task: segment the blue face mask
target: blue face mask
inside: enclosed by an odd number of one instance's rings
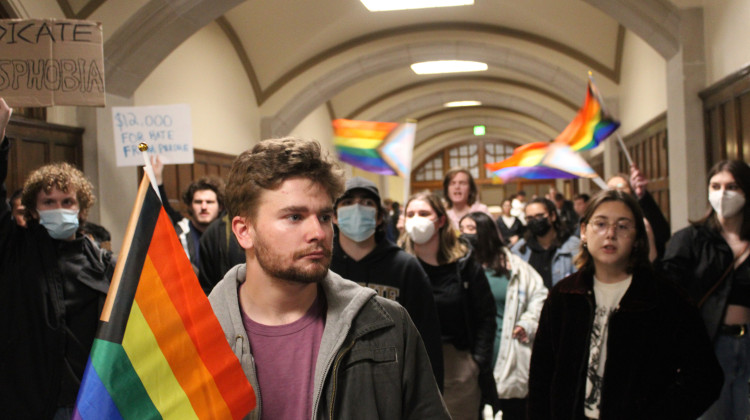
[[[71,238],[79,227],[78,210],[58,209],[54,209],[52,210],[46,210],[38,211],[40,218],[40,224],[46,228],[50,236],[55,239],[63,240]]]
[[[377,224],[376,219],[377,210],[375,208],[358,204],[347,206],[339,207],[337,211],[338,227],[343,235],[356,242],[361,242],[373,235],[376,229]]]

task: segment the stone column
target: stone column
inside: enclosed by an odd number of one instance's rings
[[[669,147],[669,180],[671,228],[675,231],[688,225],[688,220],[700,218],[704,213],[707,205],[705,140],[703,118],[703,105],[697,93],[705,87],[705,56],[702,8],[680,9],[679,49],[677,53],[667,60],[667,124]]]

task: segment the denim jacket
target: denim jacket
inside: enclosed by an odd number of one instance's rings
[[[573,259],[579,250],[580,238],[575,236],[571,236],[556,250],[552,260],[552,286],[556,285],[562,279],[577,271]],[[512,248],[512,252],[521,257],[524,261],[528,262],[531,255],[531,250],[529,246],[525,247],[525,253],[520,251],[525,243],[525,239],[521,238]]]

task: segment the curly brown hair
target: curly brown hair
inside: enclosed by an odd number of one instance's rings
[[[285,180],[295,177],[306,178],[322,186],[331,198],[332,202],[344,192],[344,181],[343,172],[328,154],[324,155],[318,142],[289,137],[284,138],[263,140],[251,149],[240,154],[234,162],[229,174],[225,196],[226,208],[230,218],[237,216],[255,217],[262,191],[277,189]]]
[[[92,185],[82,172],[73,165],[64,163],[55,163],[43,166],[32,172],[28,177],[24,185],[21,202],[26,208],[24,216],[28,221],[36,218],[36,206],[38,194],[42,191],[48,194],[55,188],[65,193],[75,191],[79,209],[79,221],[85,221],[89,210],[95,201]]]
[[[182,199],[190,216],[195,216],[193,213],[192,201],[196,192],[207,190],[213,191],[216,195],[218,206],[222,209],[224,208],[225,192],[225,183],[221,178],[214,176],[206,176],[192,182],[183,194]]]

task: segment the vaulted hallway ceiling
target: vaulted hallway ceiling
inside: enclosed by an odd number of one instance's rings
[[[263,117],[264,136],[287,134],[311,112],[324,104],[333,118],[399,121],[408,118],[419,120],[418,148],[438,138],[442,145],[465,137],[473,124],[486,124],[488,135],[516,144],[553,138],[574,114],[584,97],[588,71],[592,71],[605,99],[614,100],[618,97],[623,48],[626,29],[639,36],[665,59],[678,52],[677,35],[679,21],[678,7],[690,7],[691,0],[478,0],[471,6],[380,12],[369,12],[359,0],[317,0],[313,1],[269,0],[146,0],[117,5],[126,13],[104,45],[108,93],[129,98],[140,84],[167,55],[203,26],[216,21],[235,48]],[[470,60],[488,63],[488,71],[461,74],[417,75],[409,68],[412,63],[432,60]],[[58,0],[70,17],[82,17],[116,0]],[[444,102],[476,99],[482,106],[445,109]]]

